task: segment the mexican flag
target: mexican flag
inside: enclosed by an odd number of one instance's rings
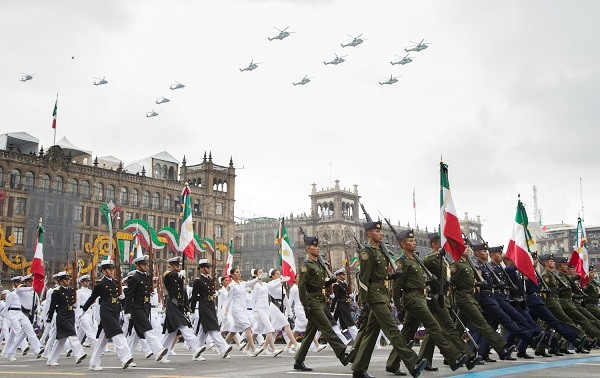
[[[448,176],[448,166],[440,161],[441,188],[440,191],[440,232],[441,245],[444,250],[450,253],[456,262],[462,255],[465,249],[465,247],[459,222],[451,195]]]
[[[187,184],[182,191],[182,205],[183,209],[182,216],[183,220],[180,232],[180,242],[178,250],[184,253],[191,261],[193,258],[195,249],[193,243],[194,239],[193,224],[191,206],[190,190]]]
[[[57,96],[53,112],[53,116],[52,129],[56,129],[57,111],[57,106],[58,94]]]
[[[229,243],[228,244],[228,254],[225,269],[226,274],[233,265],[234,246],[233,239],[230,239]]]
[[[38,228],[38,237],[35,244],[35,251],[31,266],[31,272],[33,275],[33,286],[34,290],[38,295],[42,292],[45,285],[45,274],[43,252],[43,237],[44,229],[42,225],[40,219],[40,224]]]
[[[290,277],[290,282],[293,282],[295,280],[296,272],[296,267],[294,255],[292,250],[290,244],[286,228],[285,229],[284,218],[281,218],[278,232],[277,236],[276,241],[280,246],[280,256],[282,271],[281,270],[282,276]]]
[[[586,245],[587,239],[582,219],[578,217],[577,232],[577,242],[576,246],[577,250],[573,251],[571,259],[569,263],[574,266],[577,273],[581,278],[581,287],[585,287],[589,282],[589,262],[588,253]]]
[[[517,268],[518,269],[533,282],[538,283],[533,264],[533,260],[531,255],[529,252],[529,246],[535,244],[528,229],[528,218],[523,204],[519,198],[517,209],[512,235],[506,251],[506,256],[514,261]]]

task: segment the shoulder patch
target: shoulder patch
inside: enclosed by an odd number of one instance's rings
[[[457,270],[457,266],[455,264],[451,264],[453,265],[450,265],[450,269],[451,273],[455,273]]]
[[[404,265],[403,261],[401,260],[403,259],[398,259],[396,262],[396,264],[399,269],[403,269]]]
[[[546,276],[543,277],[543,279],[546,283],[550,283],[551,282],[551,278],[550,277],[546,275]]]
[[[369,259],[369,253],[366,251],[364,251],[360,253],[360,256],[361,260],[365,260],[365,261]]]
[[[305,266],[303,264],[300,268],[300,270],[302,273],[306,273],[308,270],[309,269]]]

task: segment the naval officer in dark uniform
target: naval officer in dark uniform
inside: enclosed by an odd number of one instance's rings
[[[165,324],[168,334],[163,341],[163,346],[170,350],[177,334],[179,330],[193,352],[191,357],[195,360],[198,359],[206,347],[202,345],[192,330],[188,316],[189,312],[188,299],[183,275],[181,273],[181,263],[182,259],[179,255],[167,260],[170,266],[170,270],[166,271],[163,275],[163,281],[167,294],[165,298],[166,313],[165,318]]]
[[[121,307],[120,300],[125,298],[119,294],[117,283],[114,277],[115,273],[115,266],[111,259],[106,259],[101,262],[101,269],[103,277],[94,287],[91,295],[82,308],[82,316],[97,299],[100,298],[100,320],[98,341],[90,359],[90,370],[101,371],[101,357],[106,347],[109,338],[111,337],[123,369],[125,369],[133,362],[133,359],[126,340],[120,325],[120,317]]]
[[[216,310],[215,295],[216,292],[212,277],[210,277],[212,266],[207,259],[200,259],[198,263],[198,268],[200,272],[200,276],[194,281],[192,294],[190,302],[191,311],[194,312],[198,304],[198,322],[195,332],[199,339],[200,345],[204,345],[209,335],[217,347],[221,356],[226,359],[233,347],[227,344],[221,334]]]
[[[150,297],[152,292],[152,286],[149,280],[148,270],[149,268],[149,258],[146,254],[136,258],[132,261],[135,265],[136,269],[129,274],[127,278],[127,288],[125,291],[124,312],[126,317],[135,330],[135,334],[131,349],[134,349],[139,339],[145,339],[157,362],[161,360],[168,351],[168,349],[163,347],[153,329],[150,321],[151,311]]]
[[[46,321],[49,325],[56,311],[56,341],[50,356],[46,364],[49,366],[54,366],[59,365],[57,361],[67,339],[73,352],[76,357],[76,364],[79,364],[87,355],[83,350],[82,346],[76,336],[75,323],[75,307],[76,297],[74,289],[70,285],[71,277],[68,273],[63,271],[56,275],[60,286],[52,292],[51,301]]]
[[[352,299],[348,297],[348,284],[346,281],[346,270],[342,268],[334,272],[337,281],[332,285],[334,297],[331,304],[331,308],[333,309],[333,315],[335,320],[339,322],[341,329],[347,329],[353,339],[356,339],[358,330],[352,317],[350,305]]]

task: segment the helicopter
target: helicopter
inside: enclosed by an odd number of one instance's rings
[[[292,33],[295,33],[293,32],[289,32],[286,30],[290,27],[288,25],[285,29],[281,30],[275,27],[274,28],[279,31],[279,34],[274,37],[268,37],[269,42],[270,41],[275,40],[282,40],[287,37]]]
[[[399,82],[398,81],[397,77],[393,77],[391,74],[390,77],[387,81],[383,82],[379,82],[380,85],[391,85],[397,82]]]
[[[344,57],[345,57],[348,55],[340,56],[338,58],[337,54],[335,54],[336,58],[328,62],[324,61],[323,63],[326,65],[331,64],[336,65],[344,62],[345,61]]]
[[[398,61],[395,62],[391,61],[390,63],[393,65],[399,64],[400,65],[404,65],[409,63],[413,61],[414,58],[409,57],[409,53],[408,53]],[[398,54],[397,56],[399,56]]]
[[[427,48],[430,43],[423,43],[424,39],[420,42],[414,47],[408,49],[404,48],[407,53],[411,51],[419,52]],[[412,43],[414,43],[413,41]]]
[[[304,85],[310,82],[312,78],[306,77],[309,75],[305,75],[303,79],[302,77],[302,80],[296,83],[293,83],[294,86],[300,85]]]
[[[341,44],[341,47],[345,48],[346,47],[354,47],[364,42],[364,39],[361,39],[362,33],[358,36],[356,37],[350,36],[352,35],[347,35],[354,39],[350,42],[346,44]]]
[[[240,72],[247,71],[251,71],[257,68],[258,68],[258,64],[263,64],[259,62],[255,63],[254,63],[252,59],[250,63],[248,66],[238,70],[240,70]]]
[[[25,82],[33,79],[33,77],[37,74],[30,74],[20,73],[23,75],[20,80],[20,81]]]
[[[98,82],[94,81],[93,84],[93,85],[97,86],[100,85],[104,85],[108,83],[107,79],[106,81],[104,76],[102,79],[94,77],[94,79],[98,80]]]
[[[185,87],[185,85],[177,81],[174,82],[177,84],[171,84],[169,88],[172,90],[180,89]]]
[[[150,112],[146,112],[146,116],[147,118],[154,117],[158,116],[159,114],[151,109],[151,111]]]
[[[170,102],[170,99],[163,96],[161,96],[161,98],[156,100],[155,103],[157,104],[161,104],[165,103]]]

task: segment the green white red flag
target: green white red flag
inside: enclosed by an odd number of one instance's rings
[[[511,238],[506,251],[506,256],[515,262],[517,269],[530,279],[532,282],[539,283],[537,279],[532,257],[529,251],[529,246],[535,244],[535,243],[528,229],[528,219],[524,205],[519,199]]]
[[[179,241],[179,246],[178,250],[186,255],[191,261],[193,258],[195,249],[193,244],[194,238],[193,224],[191,206],[190,190],[187,184],[182,191],[182,205],[183,209],[182,216],[182,222]]]
[[[225,267],[225,272],[227,273],[231,267],[233,267],[234,246],[233,240],[234,239],[230,239],[230,241],[228,243],[228,254]]]
[[[39,295],[43,291],[45,284],[45,274],[43,252],[43,237],[44,229],[42,225],[40,219],[40,224],[38,228],[38,237],[36,240],[34,257],[32,261],[31,270],[33,277],[33,288],[35,292]]]
[[[440,231],[441,246],[445,251],[449,252],[456,262],[461,257],[465,249],[465,247],[459,220],[455,209],[451,194],[448,176],[448,166],[441,161],[440,166],[441,187],[440,190]]]
[[[277,236],[276,239],[276,243],[280,245],[280,255],[282,271],[281,270],[282,276],[290,277],[290,282],[294,282],[296,275],[296,265],[293,251],[292,251],[286,228],[284,222],[284,218],[281,218]]]
[[[57,96],[53,112],[53,116],[52,129],[56,129],[57,113],[57,106],[58,94]]]
[[[577,273],[581,278],[580,285],[585,288],[589,282],[589,260],[588,253],[586,245],[587,239],[582,219],[578,217],[577,232],[577,239],[576,250],[572,252],[572,256],[569,263],[570,265],[574,266]]]

